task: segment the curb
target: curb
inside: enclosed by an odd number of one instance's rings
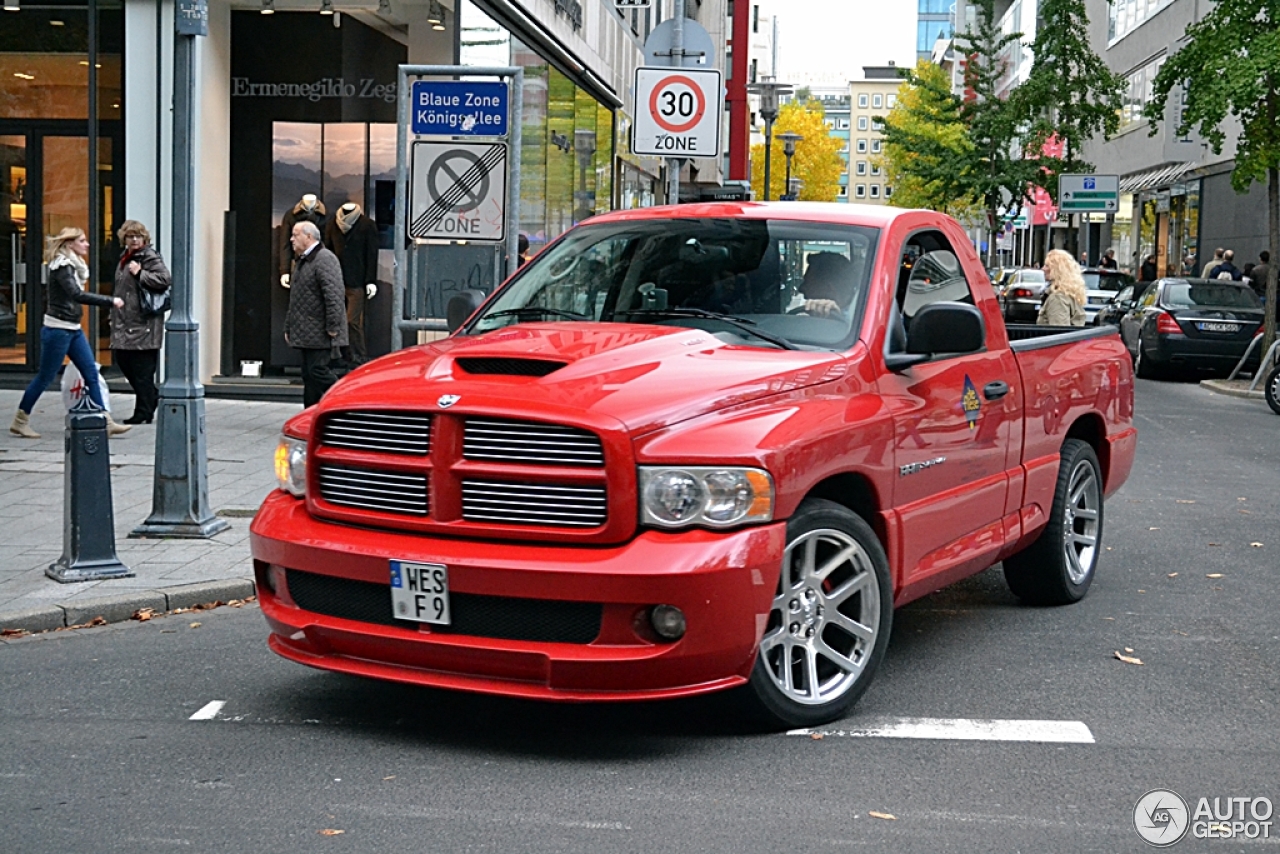
[[[151,590],[140,590],[120,595],[72,600],[65,603],[29,609],[0,612],[0,630],[23,630],[33,633],[80,625],[101,616],[107,623],[128,621],[140,609],[149,608],[162,612],[191,607],[219,600],[241,599],[255,595],[255,583],[248,577],[173,586]]]
[[[1265,400],[1265,393],[1261,390],[1250,391],[1247,387],[1236,387],[1228,385],[1222,380],[1209,379],[1200,381],[1200,385],[1214,392],[1230,396],[1250,399]]]

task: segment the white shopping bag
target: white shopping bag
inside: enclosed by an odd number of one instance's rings
[[[87,392],[86,385],[83,378],[74,364],[68,363],[64,369],[61,384],[61,393],[64,406],[69,410],[81,401]],[[97,364],[100,395],[107,411],[111,412],[111,406],[108,387],[102,376],[102,366]]]

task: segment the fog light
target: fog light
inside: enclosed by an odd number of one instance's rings
[[[650,622],[655,632],[661,637],[668,640],[678,640],[685,634],[686,628],[685,616],[678,608],[668,605],[657,605],[652,608],[650,614]]]

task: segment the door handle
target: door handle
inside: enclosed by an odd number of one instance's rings
[[[1003,381],[994,381],[985,385],[983,391],[984,397],[989,401],[997,400],[1007,395],[1010,391],[1009,385]]]

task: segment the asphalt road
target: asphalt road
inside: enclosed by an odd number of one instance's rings
[[[1280,584],[1278,419],[1260,402],[1217,396],[1190,383],[1138,383],[1139,459],[1131,480],[1105,508],[1105,557],[1088,598],[1074,607],[1022,608],[1008,592],[998,568],[898,611],[885,667],[849,718],[824,730],[824,737],[753,732],[736,723],[724,697],[644,705],[564,706],[508,701],[387,685],[308,670],[268,653],[261,615],[252,606],[38,636],[0,644],[0,852],[128,851],[291,852],[692,852],[696,851],[1107,852],[1148,850],[1133,828],[1134,803],[1149,789],[1170,788],[1186,798],[1266,797],[1280,805],[1280,622],[1275,613]],[[876,721],[915,717],[1080,722],[1091,744],[848,737]],[[1280,851],[1280,815],[1270,841],[1182,840],[1174,851]],[[1142,666],[1115,659],[1127,647]]]

